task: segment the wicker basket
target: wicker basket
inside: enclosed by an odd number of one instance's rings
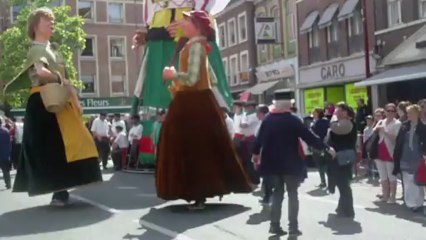
[[[70,95],[70,92],[68,88],[62,84],[56,83],[51,83],[44,85],[41,89],[40,93],[42,100],[42,101],[47,111],[53,113],[57,113],[61,111],[62,110],[69,99]]]

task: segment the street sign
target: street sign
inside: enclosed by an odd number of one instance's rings
[[[257,44],[273,44],[278,42],[276,18],[272,17],[257,17],[255,21],[255,28]]]

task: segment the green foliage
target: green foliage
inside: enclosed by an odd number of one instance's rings
[[[2,55],[0,59],[0,86],[2,86],[16,76],[22,68],[31,42],[27,35],[27,18],[29,13],[33,10],[39,7],[48,6],[53,2],[57,2],[50,0],[33,0],[30,4],[26,4],[27,0],[9,0],[10,6],[23,6],[14,24],[14,26],[8,29],[0,35],[0,51]],[[70,12],[71,8],[66,5],[52,8],[55,16],[55,21],[54,34],[50,41],[59,45],[58,51],[63,57],[67,67],[68,77],[74,86],[82,89],[82,83],[77,78],[77,71],[73,64],[73,55],[76,51],[84,48],[85,44],[85,34],[82,28],[85,21],[79,16],[70,16]],[[14,107],[21,106],[24,101],[28,96],[28,90],[24,90],[7,96],[2,96],[3,100],[8,101]]]

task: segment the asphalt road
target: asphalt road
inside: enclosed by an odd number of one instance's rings
[[[48,206],[50,195],[29,198],[26,194],[13,194],[4,188],[0,181],[0,239],[15,240],[118,240],[122,239],[135,240],[169,240],[173,239],[186,240],[245,240],[286,239],[268,235],[269,224],[268,219],[269,209],[258,204],[259,193],[240,195],[226,195],[221,202],[217,199],[209,199],[207,208],[203,211],[193,212],[187,210],[184,201],[164,202],[156,197],[153,175],[105,172],[104,176],[105,182],[72,191],[72,204],[64,209],[53,208]],[[353,183],[356,213],[355,220],[340,219],[333,214],[337,203],[338,195],[328,195],[324,192],[315,188],[318,183],[318,175],[312,171],[309,178],[302,186],[299,192],[300,204],[299,222],[303,235],[297,239],[316,240],[343,239],[354,240],[426,240],[426,217],[422,215],[414,215],[402,206],[376,203],[375,195],[379,192],[379,188],[363,182]],[[284,202],[282,223],[286,225],[287,213],[287,201]]]

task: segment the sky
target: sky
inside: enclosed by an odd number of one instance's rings
[[[215,4],[212,9],[211,12],[212,16],[213,15],[221,11],[222,10],[223,10],[230,0],[215,0]]]

